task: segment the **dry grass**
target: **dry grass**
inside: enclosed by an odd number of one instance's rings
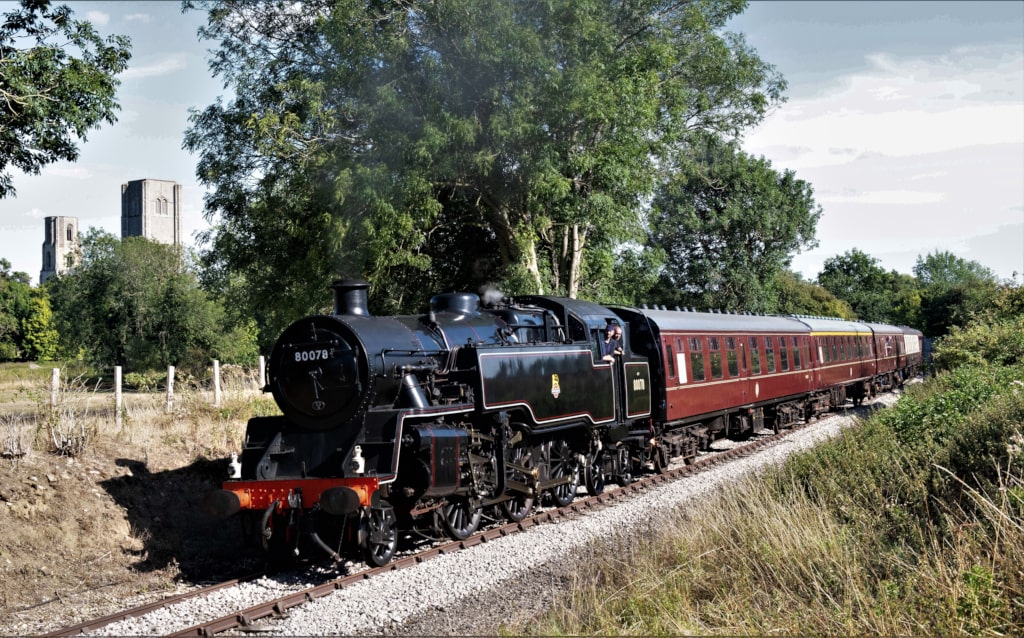
[[[161,592],[179,582],[187,585],[252,567],[249,557],[223,522],[210,520],[201,510],[198,502],[224,476],[227,455],[240,449],[246,422],[251,416],[277,413],[273,400],[259,393],[252,375],[228,368],[225,372],[221,405],[215,406],[211,387],[182,387],[168,413],[165,393],[124,393],[121,426],[117,425],[113,393],[96,382],[63,374],[56,408],[50,406],[50,369],[0,365],[0,530],[0,581],[0,636],[33,634],[121,608],[125,599]]]
[[[594,557],[578,574],[565,599],[546,616],[509,630],[511,634],[564,635],[1017,635],[1024,628],[1012,618],[1011,607],[1022,603],[1020,564],[1024,564],[1024,530],[1021,526],[1021,501],[997,503],[973,492],[983,516],[975,519],[963,512],[949,512],[947,522],[956,531],[951,542],[922,527],[919,531],[928,550],[920,554],[882,548],[866,531],[852,529],[795,490],[783,496],[758,481],[750,480],[706,502],[687,514],[675,513],[659,526],[660,533],[620,540],[612,546],[594,550]],[[1020,477],[1008,478],[1008,495],[1021,487]]]
[[[669,513],[651,523],[652,532],[620,539],[608,547],[595,548],[558,606],[544,616],[507,629],[511,635],[1024,635],[1024,445],[1024,391],[999,396],[961,421],[948,443],[977,462],[969,476],[958,477],[935,464],[925,468],[873,422],[764,474],[744,480],[684,512]],[[986,463],[976,455],[984,448],[992,455],[985,478],[980,475]],[[964,454],[945,454],[964,467]]]

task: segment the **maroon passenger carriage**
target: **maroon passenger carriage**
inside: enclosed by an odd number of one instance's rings
[[[652,437],[642,446],[638,461],[656,468],[672,457],[691,459],[717,437],[746,435],[760,428],[776,430],[853,401],[855,405],[881,389],[894,387],[920,370],[921,333],[914,329],[820,317],[732,314],[656,309],[613,308],[629,326],[627,343],[632,350],[650,358],[653,389]]]

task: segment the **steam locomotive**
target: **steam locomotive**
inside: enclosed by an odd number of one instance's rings
[[[337,560],[358,551],[372,565],[384,565],[393,558],[402,531],[466,538],[476,530],[484,514],[521,521],[541,498],[561,506],[571,502],[582,485],[591,494],[600,493],[608,480],[626,485],[638,472],[663,470],[672,460],[691,461],[717,437],[745,437],[760,428],[779,429],[901,383],[921,366],[921,333],[914,329],[821,318],[718,313],[659,308],[607,307],[581,300],[542,295],[484,300],[472,293],[437,294],[424,315],[380,317],[368,313],[368,284],[360,279],[334,282],[334,313],[303,318],[286,328],[269,357],[269,388],[283,416],[251,418],[235,474],[207,499],[207,509],[221,516],[241,513],[249,534],[278,562],[322,551]],[[605,358],[602,346],[606,328],[623,326],[623,354]]]

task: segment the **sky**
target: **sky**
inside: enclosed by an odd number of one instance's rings
[[[990,268],[999,278],[1024,282],[1024,2],[799,2],[757,1],[727,26],[743,35],[764,60],[776,66],[788,82],[787,100],[742,139],[745,152],[769,159],[776,170],[790,170],[812,186],[823,211],[817,230],[818,246],[795,256],[791,266],[808,280],[816,277],[827,259],[856,248],[878,259],[883,268],[910,274],[918,257],[937,251],[949,251]],[[201,109],[227,93],[207,68],[207,51],[214,43],[200,42],[195,32],[206,20],[201,11],[182,13],[178,2],[70,2],[76,18],[90,20],[102,34],[128,34],[133,40],[133,57],[121,80],[119,122],[90,132],[77,162],[51,164],[38,176],[15,174],[16,197],[0,200],[0,256],[38,282],[46,216],[78,216],[80,225],[120,234],[120,184],[140,178],[175,180],[183,185],[183,233],[187,238],[208,226],[202,215],[203,188],[195,180],[195,158],[181,148],[190,108]],[[13,3],[0,1],[0,14],[11,10]]]

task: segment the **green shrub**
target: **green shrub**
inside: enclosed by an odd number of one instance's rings
[[[129,372],[124,374],[123,383],[125,388],[132,389],[142,392],[153,392],[166,385],[167,376],[165,372],[148,371],[146,372]]]
[[[917,387],[911,386],[905,396],[893,407],[879,414],[878,421],[893,431],[900,443],[923,450],[931,444],[944,445],[963,423],[967,416],[994,396],[1005,393],[1018,381],[1024,378],[1024,367],[997,367],[982,365],[961,367],[949,372],[941,373],[927,383]]]
[[[966,328],[953,327],[949,334],[936,342],[932,360],[936,370],[949,370],[964,366],[990,365],[1001,366],[1014,366],[1024,364],[1024,314],[990,321],[972,323]]]

